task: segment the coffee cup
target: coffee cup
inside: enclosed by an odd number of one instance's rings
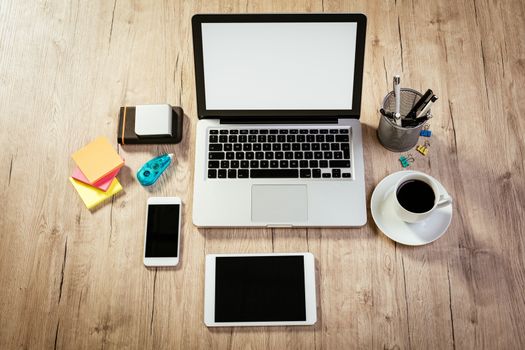
[[[393,203],[395,211],[401,220],[410,223],[415,223],[423,220],[429,217],[434,210],[452,204],[452,198],[446,192],[442,191],[435,181],[427,175],[420,173],[412,173],[404,176],[396,183],[395,190],[393,197]]]

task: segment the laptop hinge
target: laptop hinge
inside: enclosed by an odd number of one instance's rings
[[[220,124],[338,124],[338,117],[324,117],[302,118],[290,118],[282,117],[270,118],[266,117],[262,118],[252,117],[237,117],[225,118],[224,117],[220,118]]]

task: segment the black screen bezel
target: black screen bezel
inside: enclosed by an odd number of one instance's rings
[[[303,121],[318,119],[322,117],[334,117],[360,119],[362,87],[366,28],[367,19],[364,14],[197,14],[192,17],[192,25],[195,72],[197,103],[198,118],[202,119],[242,117],[246,119],[260,119],[282,117],[291,120],[297,119]],[[272,22],[353,22],[357,23],[353,94],[352,109],[334,110],[208,110],[206,108],[201,25],[203,23],[244,23],[247,22],[261,22],[265,23]]]

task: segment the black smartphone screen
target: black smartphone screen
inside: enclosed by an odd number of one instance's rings
[[[268,256],[264,257],[216,257],[215,309],[215,322],[254,322],[277,321],[306,321],[306,314],[304,256]]]
[[[178,256],[179,227],[180,213],[180,204],[149,204],[148,211],[145,258],[157,258],[167,257],[172,258]]]

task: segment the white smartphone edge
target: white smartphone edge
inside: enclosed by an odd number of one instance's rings
[[[143,262],[146,267],[172,267],[177,266],[179,262],[180,252],[180,239],[182,232],[181,233],[182,210],[182,200],[178,197],[149,197],[147,201],[146,212],[146,216],[144,234]],[[179,205],[179,219],[178,236],[177,253],[177,257],[173,257],[151,258],[146,257],[146,246],[147,232],[148,218],[149,206],[155,204],[168,204]]]
[[[314,325],[317,321],[317,309],[315,271],[315,259],[312,253],[307,252],[303,253],[261,253],[239,254],[206,254],[205,266],[204,324],[208,327],[256,326],[287,326]],[[303,256],[304,260],[305,286],[305,297],[306,317],[306,321],[289,321],[267,322],[215,322],[215,270],[217,257],[248,257],[251,256]]]

